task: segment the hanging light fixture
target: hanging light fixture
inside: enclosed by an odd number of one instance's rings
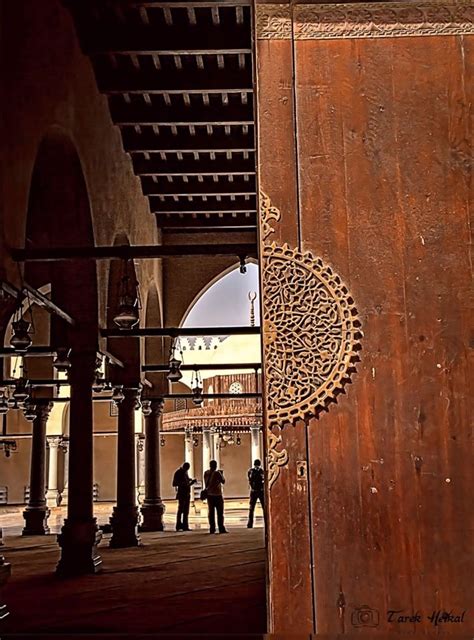
[[[143,399],[141,403],[142,407],[142,412],[144,416],[148,416],[152,414],[151,401],[149,400]]]
[[[20,317],[17,321],[12,322],[13,334],[10,340],[10,344],[16,352],[21,353],[25,353],[30,346],[32,342],[31,335],[30,337],[31,324]]]
[[[194,378],[195,382],[192,388],[192,395],[193,393],[192,402],[197,406],[201,406],[203,402],[202,392],[203,388],[202,386],[202,382],[199,371],[197,369],[194,373]]]
[[[3,388],[0,392],[0,415],[5,415],[8,411],[9,408],[8,404],[8,400],[6,396],[6,392]]]
[[[139,321],[140,302],[138,284],[134,276],[129,276],[129,261],[124,260],[123,263],[123,275],[120,282],[119,300],[118,311],[113,320],[116,325],[121,329],[128,330],[133,328]]]
[[[56,356],[53,362],[53,366],[58,372],[62,372],[67,373],[71,367],[71,363],[69,359],[70,352],[71,350],[67,348],[58,348],[56,351]]]
[[[117,404],[121,403],[124,400],[125,396],[122,389],[124,387],[120,386],[116,386],[113,391],[112,397],[112,401],[113,401]]]
[[[237,435],[236,441],[236,445],[240,446],[241,444],[241,439],[240,435]]]
[[[160,446],[164,447],[166,444],[165,437],[162,435],[160,438]]]
[[[29,392],[27,387],[28,381],[25,377],[21,376],[21,377],[17,379],[14,390],[12,396],[18,405],[23,404],[29,396]]]
[[[169,370],[167,375],[167,379],[171,382],[178,382],[182,378],[182,374],[180,369],[182,362],[183,356],[182,351],[179,346],[179,338],[175,340],[174,339],[170,349],[169,366]],[[178,347],[181,356],[181,360],[176,357],[176,350]]]

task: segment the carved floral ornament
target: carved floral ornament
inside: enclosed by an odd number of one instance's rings
[[[354,302],[344,284],[330,266],[308,252],[302,253],[286,244],[280,246],[273,242],[269,244],[266,239],[275,231],[271,224],[280,220],[280,213],[265,194],[260,193],[260,210],[262,235],[263,329],[265,357],[266,415],[269,429],[280,428],[287,424],[319,415],[341,392],[355,370],[362,335]],[[287,451],[276,449],[281,442],[270,430],[268,445],[268,465],[271,484],[278,478],[279,468],[288,462]]]
[[[268,4],[257,5],[257,39],[292,39],[298,40],[395,37],[444,35],[463,35],[474,34],[474,6],[470,0],[432,0],[428,2],[389,2],[318,4],[294,4],[291,9],[289,4]]]

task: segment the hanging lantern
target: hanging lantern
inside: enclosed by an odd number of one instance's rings
[[[124,394],[121,386],[118,386],[114,388],[112,396],[112,401],[113,401],[117,404],[121,403],[124,400],[125,396]]]
[[[53,367],[59,372],[68,372],[71,366],[71,363],[69,359],[70,349],[64,348],[58,348],[56,351],[56,357],[53,362]]]
[[[144,416],[148,416],[152,414],[151,402],[150,400],[146,400],[144,399],[141,404],[142,406],[142,412]]]
[[[193,398],[192,397],[192,402],[197,406],[201,406],[203,402],[202,391],[202,387],[198,385],[198,382],[195,387],[192,388]]]
[[[164,447],[166,444],[166,442],[164,436],[161,436],[160,441],[160,446]]]
[[[21,318],[12,323],[13,334],[10,340],[10,344],[16,352],[21,353],[25,353],[30,346],[32,342],[31,337],[29,332],[31,328],[31,324],[23,319]]]
[[[29,396],[29,392],[27,388],[28,381],[25,377],[20,377],[15,384],[15,388],[12,394],[12,396],[18,404],[23,403]]]
[[[180,369],[181,361],[173,357],[169,361],[169,371],[167,375],[167,379],[171,382],[178,382],[182,378],[182,374]]]
[[[1,397],[0,398],[0,415],[5,415],[8,411],[9,407],[8,405],[8,401],[3,392]]]
[[[12,397],[10,397],[9,399],[8,397],[7,403],[8,409],[15,410],[19,408],[19,405],[16,399]]]
[[[138,284],[134,278],[132,279],[128,273],[128,262],[124,262],[123,270],[124,274],[122,278],[121,277],[118,311],[112,320],[120,329],[129,330],[133,328],[139,321],[139,312],[140,306]]]
[[[240,435],[237,435],[236,441],[236,445],[240,446],[241,444],[241,439]]]

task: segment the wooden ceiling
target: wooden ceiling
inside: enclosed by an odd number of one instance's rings
[[[69,0],[68,5],[73,14],[83,50],[91,58],[100,91],[107,95],[112,119],[121,129],[124,149],[131,155],[135,172],[141,179],[143,192],[149,199],[151,212],[156,216],[158,226],[165,231],[253,231],[256,227],[256,183],[251,0],[229,0],[178,2],[141,2],[121,0]]]

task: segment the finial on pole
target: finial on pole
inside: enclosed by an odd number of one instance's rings
[[[254,327],[255,325],[255,314],[254,303],[257,297],[257,293],[253,291],[248,293],[248,298],[251,304],[250,305],[250,326]]]

